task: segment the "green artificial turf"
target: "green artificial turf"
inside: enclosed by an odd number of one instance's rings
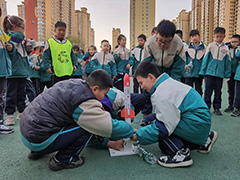
[[[27,158],[29,151],[22,143],[19,134],[19,121],[16,121],[15,130],[14,134],[4,135],[0,135],[0,180],[47,180],[51,179],[66,180],[74,179],[85,180],[119,180],[143,180],[141,179],[152,180],[158,179],[165,180],[171,179],[182,180],[195,180],[193,179],[213,180],[240,179],[240,158],[238,150],[240,147],[240,117],[231,117],[229,113],[224,113],[223,110],[227,105],[227,91],[226,84],[224,84],[223,93],[223,99],[222,108],[223,116],[212,115],[212,129],[218,132],[218,139],[212,150],[209,154],[201,154],[195,151],[194,150],[191,154],[194,163],[191,167],[185,168],[179,168],[171,169],[162,167],[157,164],[153,165],[150,165],[141,158],[136,155],[120,157],[110,157],[107,149],[93,149],[89,147],[85,148],[81,155],[86,158],[85,164],[79,168],[64,170],[56,172],[50,171],[48,168],[48,162],[51,156],[50,154],[41,159],[34,161]],[[162,155],[157,144],[151,144],[153,145],[143,146],[143,147],[158,157]],[[139,128],[139,120],[143,117],[139,114],[132,125],[136,128]]]

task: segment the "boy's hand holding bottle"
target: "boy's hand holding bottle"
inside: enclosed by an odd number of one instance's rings
[[[13,48],[12,44],[8,43],[6,44],[5,45],[5,46],[7,50],[8,51],[12,51],[13,49]]]

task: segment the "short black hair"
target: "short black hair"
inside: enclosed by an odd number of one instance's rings
[[[101,44],[105,42],[108,43],[109,43],[109,41],[105,39],[101,41]]]
[[[231,38],[238,38],[240,42],[240,35],[238,34],[233,35]]]
[[[146,42],[146,36],[144,34],[140,34],[137,38],[141,38],[145,40]]]
[[[175,34],[179,34],[181,38],[183,37],[183,33],[182,30],[177,30],[176,29]]]
[[[72,49],[75,50],[80,51],[80,49],[78,45],[73,45]]]
[[[105,90],[109,88],[113,87],[113,82],[111,76],[105,71],[101,69],[100,69],[93,71],[88,77],[86,81],[86,82],[89,86],[89,87],[98,85],[100,90]]]
[[[199,31],[196,29],[192,30],[191,30],[189,34],[190,37],[195,35],[199,35],[200,37]]]
[[[67,28],[67,27],[66,23],[65,23],[61,21],[57,21],[57,23],[55,25],[55,29],[58,27],[63,27]]]
[[[224,35],[226,31],[225,28],[221,27],[217,27],[216,29],[215,27],[214,34],[219,33],[223,33]]]
[[[157,27],[154,27],[151,32],[151,33],[155,33],[156,30],[157,32]]]
[[[140,77],[147,78],[148,76],[148,74],[153,74],[156,78],[160,76],[161,73],[160,72],[157,66],[154,62],[147,61],[141,62],[137,68],[134,74],[135,79],[138,76],[142,76]]]
[[[164,37],[174,37],[176,29],[176,26],[171,21],[167,20],[163,20],[158,24],[157,29],[157,33]]]

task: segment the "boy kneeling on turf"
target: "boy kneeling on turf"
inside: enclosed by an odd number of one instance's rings
[[[134,132],[133,128],[129,124],[124,121],[120,121],[112,119],[109,113],[102,110],[102,104],[98,101],[102,100],[112,86],[112,78],[103,70],[95,70],[88,78],[86,82],[80,79],[72,79],[59,82],[55,84],[52,88],[48,89],[41,94],[30,103],[23,113],[20,124],[21,136],[24,145],[30,149],[31,151],[27,158],[32,159],[40,159],[43,155],[58,151],[56,155],[51,158],[49,162],[49,168],[54,171],[69,168],[74,168],[80,166],[84,163],[84,158],[78,156],[83,148],[87,145],[93,135],[92,134],[111,138],[116,140],[126,138],[132,137]]]
[[[155,121],[151,124],[144,127],[136,131],[136,132],[133,136],[133,140],[137,141],[138,140],[140,144],[149,144],[157,142],[159,143],[159,148],[169,156],[163,156],[159,158],[158,162],[161,166],[168,167],[179,167],[190,166],[193,162],[190,155],[190,150],[196,149],[202,153],[209,153],[213,144],[214,144],[217,139],[217,133],[213,131],[210,132],[211,122],[211,117],[209,109],[199,94],[199,93],[189,86],[181,83],[173,79],[166,73],[160,74],[156,64],[152,62],[142,62],[138,67],[134,75],[141,86],[141,88],[151,93],[151,101],[156,114]]]

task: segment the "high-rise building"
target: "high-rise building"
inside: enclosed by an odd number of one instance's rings
[[[37,13],[36,15],[37,0],[26,0],[24,1],[24,5],[25,23],[25,34],[26,38],[31,38],[37,41],[38,41],[38,36],[37,32],[38,30],[37,26],[38,22]]]
[[[0,0],[0,5],[2,16],[1,14],[0,20],[1,26],[3,22],[3,20],[7,14],[7,10],[6,5],[7,2],[4,0]]]
[[[235,34],[240,34],[240,0],[236,0],[235,9],[235,17],[234,30]]]
[[[191,21],[191,29],[198,29],[200,33],[201,29],[201,1],[203,0],[192,0],[192,6]]]
[[[200,30],[201,39],[205,44],[209,44],[209,43],[213,42],[213,38],[214,24],[214,0],[202,0],[201,5],[201,32]]]
[[[90,45],[94,45],[95,43],[95,32],[94,28],[91,28],[90,35],[90,42],[89,40]]]
[[[42,42],[46,40],[46,18],[45,11],[46,13],[45,4],[45,0],[38,0],[37,3],[36,11],[37,19],[37,31],[38,41]]]
[[[54,33],[54,26],[57,21],[62,21],[66,23],[67,27],[67,29],[66,36],[70,34],[74,34],[75,32],[75,0],[24,0],[24,4],[18,5],[18,12],[19,16],[25,19],[26,27],[26,38],[32,38],[38,41],[44,41],[52,37]]]
[[[240,32],[239,28],[240,20],[240,9],[239,5],[240,1],[238,0],[214,0],[214,28],[218,27],[222,27],[226,29],[226,36],[224,41],[228,41],[231,39],[232,35],[236,34]]]
[[[24,5],[24,2],[21,3],[23,4],[17,5],[18,13],[18,15],[20,18],[25,19]]]
[[[112,33],[112,49],[114,52],[116,45],[117,47],[118,42],[117,44],[117,40],[118,36],[122,33],[121,32],[120,28],[113,28]]]
[[[95,43],[95,32],[93,28],[91,26],[90,15],[87,11],[87,9],[86,7],[82,7],[81,10],[76,10],[75,13],[75,36],[79,37],[80,41],[80,45],[82,49],[87,50],[90,45],[94,45]]]
[[[177,29],[182,30],[183,34],[183,39],[184,41],[189,42],[189,38],[190,24],[190,12],[186,12],[186,10],[184,9],[178,14],[180,15],[176,18],[177,19],[172,22],[175,23]]]
[[[130,48],[132,48],[137,45],[137,39],[138,35],[143,34],[144,34],[148,37],[152,36],[151,35],[151,31],[155,26],[155,0],[130,0]]]
[[[45,17],[46,27],[46,39],[48,39],[52,37],[54,33],[55,23],[58,21],[62,21],[66,23],[67,27],[67,29],[66,36],[71,34],[75,34],[75,0],[47,0],[49,1],[45,1],[45,9],[46,13]]]

